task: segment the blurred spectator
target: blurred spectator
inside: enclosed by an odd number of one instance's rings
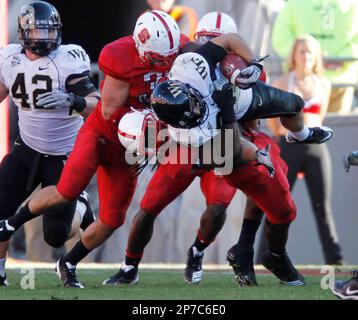
[[[304,175],[316,222],[326,264],[337,265],[342,264],[342,257],[331,209],[331,197],[332,181],[331,158],[326,144],[313,145],[305,144],[288,144],[285,140],[285,130],[277,119],[268,119],[268,125],[274,136],[280,141],[281,155],[288,165],[288,179],[291,190],[299,173]],[[311,36],[303,36],[295,40],[289,62],[288,73],[281,76],[271,85],[275,87],[295,93],[301,96],[306,103],[303,110],[305,124],[310,127],[321,126],[327,111],[331,86],[327,78],[322,76],[323,68],[321,47],[318,41]]]
[[[191,7],[175,5],[175,0],[147,0],[147,3],[151,9],[156,10],[160,10],[170,14],[173,18],[178,24],[182,33],[188,36],[190,40],[193,40],[197,23],[197,16],[195,12]]]
[[[273,48],[282,57],[287,57],[294,41],[299,35],[309,34],[315,37],[321,44],[324,56],[329,59],[325,59],[325,76],[334,84],[350,84],[358,82],[358,63],[351,61],[358,58],[358,0],[288,0],[282,11],[278,15],[273,28],[272,41]],[[343,87],[333,88],[331,93],[328,112],[333,112],[346,113],[351,110],[354,92],[354,87]],[[351,62],[342,62],[345,58]]]

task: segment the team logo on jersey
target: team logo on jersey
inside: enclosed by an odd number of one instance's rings
[[[145,29],[142,29],[138,35],[139,40],[144,44],[149,38],[150,40],[150,35],[147,29],[148,28],[143,28]]]
[[[14,67],[21,64],[21,60],[20,56],[13,56],[11,60],[11,67]]]
[[[203,80],[207,77],[208,73],[208,71],[205,64],[203,59],[199,57],[192,57],[191,61],[196,65],[196,66],[195,70],[199,73]]]
[[[73,57],[75,59],[83,59],[81,60],[86,61],[88,60],[86,52],[82,50],[78,49],[75,49],[68,51],[69,56]]]

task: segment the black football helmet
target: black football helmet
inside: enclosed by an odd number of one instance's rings
[[[45,56],[60,46],[62,40],[61,35],[62,26],[60,16],[55,7],[48,3],[43,1],[38,1],[24,6],[20,9],[20,13],[18,17],[18,30],[19,38],[23,47],[33,53],[40,56]]]
[[[206,119],[208,115],[208,108],[202,96],[198,91],[187,84],[173,80],[167,80],[157,85],[153,91],[150,101],[153,110],[161,121],[173,127],[189,129],[201,125]]]

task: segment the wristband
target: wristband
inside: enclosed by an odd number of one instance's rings
[[[87,104],[87,103],[84,97],[72,94],[73,93],[70,93],[70,97],[72,104],[70,108],[69,109],[69,115],[73,115],[72,114],[74,110],[79,113],[80,113],[86,108]]]

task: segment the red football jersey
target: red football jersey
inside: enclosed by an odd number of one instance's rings
[[[101,51],[98,63],[100,68],[105,74],[117,79],[130,83],[129,95],[126,103],[115,112],[109,121],[105,120],[102,115],[101,108],[102,108],[100,100],[96,108],[92,113],[87,120],[102,134],[111,141],[119,143],[117,132],[118,123],[122,116],[128,111],[130,107],[141,109],[145,108],[143,102],[148,99],[157,83],[167,76],[169,69],[164,72],[157,71],[147,63],[142,61],[136,48],[135,43],[131,36],[126,36],[106,45]],[[190,40],[184,35],[181,35],[180,42],[180,48]],[[100,87],[102,91],[103,81]]]

